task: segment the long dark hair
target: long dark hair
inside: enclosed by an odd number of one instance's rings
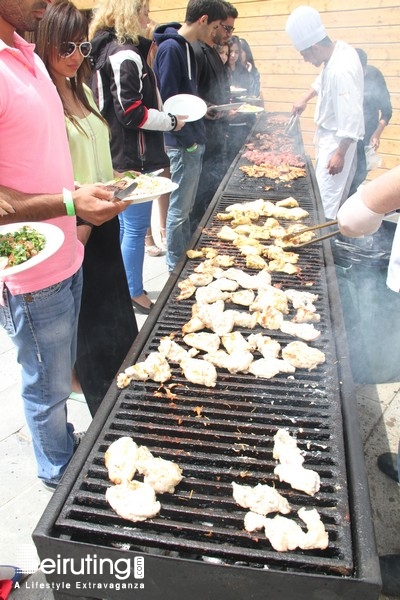
[[[84,14],[79,11],[69,0],[58,0],[47,8],[46,12],[38,27],[36,41],[36,51],[44,63],[51,76],[51,68],[50,63],[53,56],[58,54],[63,43],[71,41],[79,41],[84,39],[88,40],[88,21]],[[88,60],[84,60],[78,70],[75,77],[70,79],[70,83],[73,94],[86,109],[97,116],[101,121],[106,122],[97,110],[93,108],[88,99],[84,90],[83,83],[88,80],[90,73],[90,64]],[[68,108],[64,104],[64,114],[77,128],[81,130],[78,120],[69,112]]]

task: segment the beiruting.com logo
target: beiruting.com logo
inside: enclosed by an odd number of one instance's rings
[[[51,558],[44,558],[40,561],[37,555],[36,548],[31,545],[22,545],[20,553],[19,569],[22,573],[27,575],[39,572],[46,576],[50,576],[51,582],[46,582],[43,577],[29,578],[15,585],[16,588],[39,589],[51,589],[55,590],[70,589],[86,590],[91,589],[103,590],[110,589],[118,590],[125,589],[144,589],[144,556],[138,556],[131,558],[115,558],[100,557],[95,553],[79,557],[64,557],[59,554]]]

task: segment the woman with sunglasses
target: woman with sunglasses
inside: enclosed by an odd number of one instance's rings
[[[89,224],[78,220],[78,236],[85,245],[85,253],[83,265],[83,290],[78,329],[78,343],[76,371],[91,414],[94,414],[124,359],[138,332],[135,316],[132,307],[119,241],[119,220],[115,218],[98,227],[93,227]],[[83,83],[90,72],[88,60],[92,46],[88,40],[88,26],[86,18],[69,0],[59,0],[49,6],[39,26],[36,42],[36,50],[46,66],[57,89],[63,105],[75,179],[80,184],[107,181],[114,178],[109,143],[109,128],[97,108],[89,87]]]
[[[118,173],[133,170],[145,173],[164,168],[163,175],[169,176],[169,160],[165,151],[163,132],[181,129],[185,123],[184,118],[163,113],[154,73],[146,61],[151,41],[145,38],[147,27],[150,21],[148,0],[100,0],[96,7],[90,27],[90,35],[93,47],[92,56],[95,71],[92,80],[92,89],[97,100],[102,114],[109,124],[111,132],[111,148],[114,170]],[[146,232],[150,226],[152,202],[128,206],[121,220],[121,246],[133,305],[140,313],[149,314],[153,304],[143,289],[143,267]]]

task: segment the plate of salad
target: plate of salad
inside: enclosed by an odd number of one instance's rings
[[[24,222],[0,226],[0,278],[4,278],[29,269],[45,260],[54,254],[62,245],[64,238],[64,233],[60,228],[52,224],[44,222]]]

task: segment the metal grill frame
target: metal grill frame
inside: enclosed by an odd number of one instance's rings
[[[368,600],[378,599],[380,586],[379,566],[376,551],[362,446],[354,390],[348,365],[345,337],[334,266],[328,242],[324,242],[323,251],[326,272],[327,290],[332,326],[339,340],[335,349],[339,359],[337,367],[339,387],[335,393],[340,395],[343,424],[353,549],[354,573],[345,576],[292,571],[290,563],[283,558],[282,567],[277,563],[266,570],[247,566],[210,564],[190,558],[158,556],[151,552],[144,554],[146,567],[145,590],[140,591],[143,598],[150,600],[184,598],[189,594],[195,600],[220,596],[235,600],[241,600],[248,596],[255,600],[264,600],[267,586],[269,600],[281,600],[281,595],[298,600],[314,598],[352,599],[361,593]],[[104,432],[109,433],[121,400],[121,391],[112,385],[82,443],[33,535],[41,558],[58,554],[80,558],[89,553],[116,559],[122,556],[142,555],[141,551],[117,549],[89,542],[72,540],[57,530],[57,522],[61,522],[81,482],[87,465],[92,465],[100,440],[104,438]],[[152,318],[147,320],[124,363],[122,369],[137,361],[143,353],[147,353],[155,332],[166,323],[164,311],[171,296],[175,295],[177,281],[185,275],[186,262],[184,258],[169,279],[152,312]],[[214,200],[192,240],[193,247],[203,234],[203,228],[210,220],[219,203]],[[216,195],[220,201],[226,186],[240,159],[240,154],[229,170]],[[308,176],[319,207],[319,194],[311,163],[307,161]],[[106,599],[121,598],[121,592],[108,591]],[[55,597],[62,600],[64,595],[56,592]],[[90,537],[90,523],[86,531]],[[49,576],[48,581],[57,580]]]

